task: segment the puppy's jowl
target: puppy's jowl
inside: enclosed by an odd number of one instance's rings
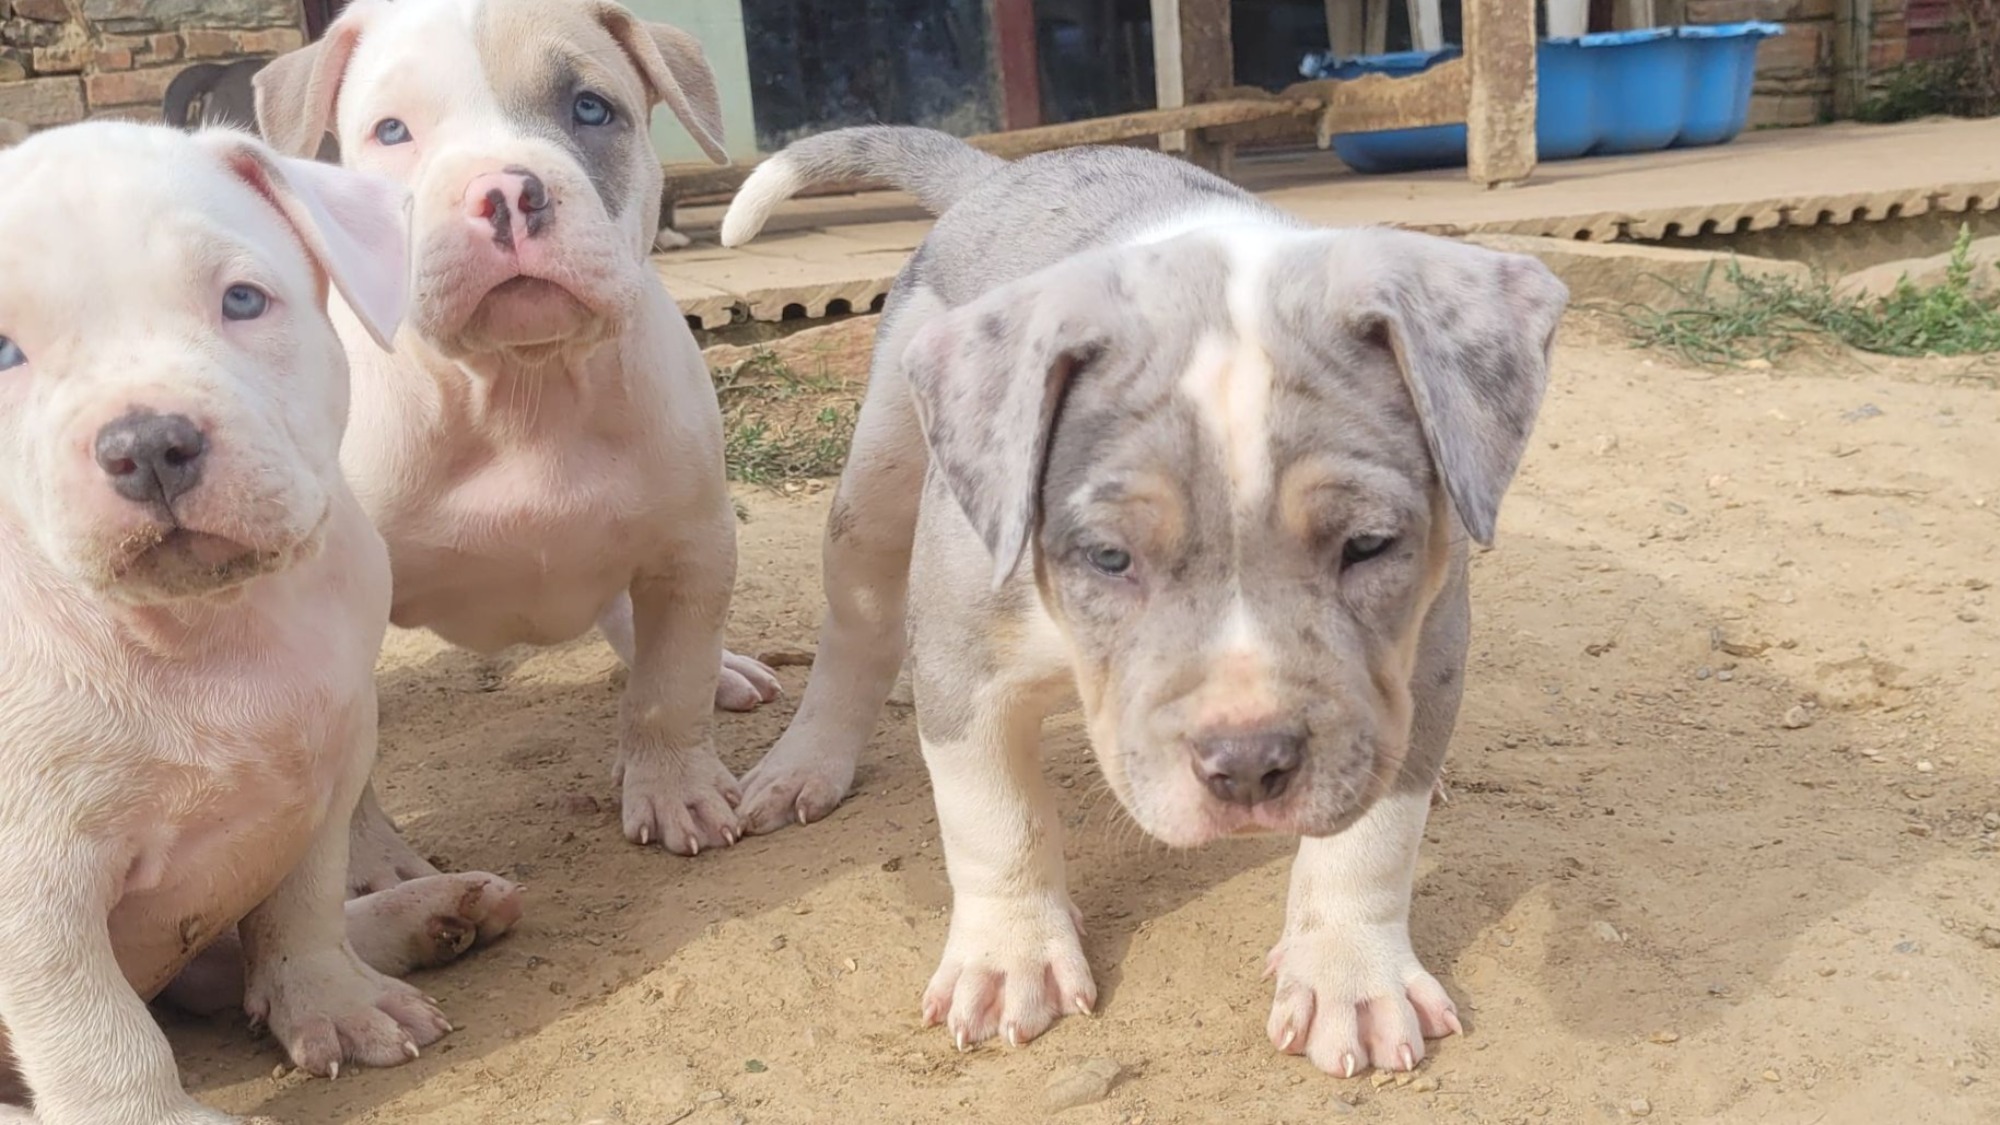
[[[942,215],[890,294],[851,460],[834,502],[826,544],[828,612],[801,710],[771,759],[838,797],[903,658],[906,613],[920,736],[933,781],[955,903],[948,942],[922,1008],[963,1046],[995,1036],[1020,1044],[1097,1001],[1065,879],[1059,821],[1037,763],[1040,721],[1068,695],[1079,695],[1108,785],[1144,830],[1178,847],[1259,831],[1303,836],[1272,969],[1271,1042],[1334,1073],[1415,1066],[1430,1039],[1460,1030],[1453,1002],[1414,954],[1407,925],[1417,849],[1460,699],[1468,637],[1467,538],[1488,542],[1538,411],[1566,289],[1537,261],[1404,232],[1312,229],[1218,179],[1158,154],[1085,148],[1005,164],[942,135],[907,129],[856,129],[801,141],[755,172],[724,221],[725,244],[752,237],[776,202],[810,183],[867,175],[900,184]]]
[[[239,1003],[268,1026],[301,1069],[328,1076],[345,1064],[398,1065],[449,1030],[434,1004],[390,975],[456,956],[479,932],[504,930],[518,913],[514,888],[488,875],[435,876],[345,905],[348,824],[376,755],[375,659],[389,618],[388,552],[343,478],[337,455],[347,414],[348,366],[323,304],[330,285],[346,296],[366,341],[387,341],[404,312],[407,198],[393,184],[279,156],[245,135],[103,124],[56,129],[0,156],[0,605],[0,869],[0,1120],[62,1125],[190,1125],[231,1121],[184,1094],[169,1046],[145,1006],[155,996],[207,1010]]]
[[[354,421],[341,456],[363,504],[389,542],[394,576],[393,620],[478,651],[567,641],[599,626],[630,670],[616,749],[626,835],[685,855],[730,844],[741,834],[738,783],[717,757],[711,738],[712,708],[751,709],[778,691],[770,670],[721,648],[736,563],[734,515],[725,487],[720,413],[699,347],[649,264],[663,176],[647,131],[651,108],[664,102],[702,146],[720,160],[720,115],[713,77],[694,40],[603,0],[471,0],[447,4],[363,0],[348,7],[320,42],[277,60],[257,76],[260,128],[275,144],[305,156],[332,130],[344,163],[406,184],[414,193],[415,303],[392,357],[371,349],[351,317],[338,320],[355,362]],[[367,891],[434,870],[397,836],[370,794],[355,825],[354,889]]]

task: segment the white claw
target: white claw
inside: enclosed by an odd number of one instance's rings
[[[1355,1057],[1351,1052],[1343,1055],[1344,1071],[1344,1077],[1350,1079],[1355,1076],[1357,1069],[1357,1061]]]
[[[698,856],[700,849],[698,840],[691,835],[688,839],[688,843],[690,856]]]
[[[338,1059],[329,1064],[329,1081],[337,1081],[340,1070],[340,1065]]]
[[[963,1054],[967,1049],[967,1036],[964,1029],[957,1030],[954,1036],[956,1049]]]
[[[642,846],[648,846],[651,842],[650,828],[642,826],[638,834],[638,843]]]
[[[420,1048],[412,1041],[405,1040],[404,1045],[404,1050],[407,1058],[413,1061],[420,1058]]]
[[[1005,1031],[1005,1037],[1010,1047],[1018,1049],[1021,1045],[1018,1028],[1010,1024]]]
[[[1074,999],[1074,1008],[1080,1014],[1086,1017],[1092,1017],[1094,1013],[1090,1005],[1081,995]]]
[[[1285,1034],[1279,1045],[1279,1050],[1282,1052],[1288,1051],[1296,1037],[1297,1031],[1295,1027],[1287,1027]]]
[[[1398,1048],[1403,1070],[1408,1071],[1414,1070],[1416,1063],[1412,1049],[1407,1043]]]
[[[795,805],[795,811],[798,824],[803,826],[809,823],[805,804],[802,797]]]

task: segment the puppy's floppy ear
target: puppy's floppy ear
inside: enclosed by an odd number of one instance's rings
[[[993,557],[996,589],[1013,573],[1039,522],[1041,486],[1053,427],[1070,382],[1105,361],[1119,334],[1118,281],[1115,263],[1103,254],[1075,259],[989,292],[976,301],[935,318],[916,333],[900,359],[934,465]]]
[[[321,152],[322,140],[335,128],[339,94],[349,63],[361,37],[368,7],[364,2],[346,10],[317,41],[273,59],[253,77],[258,133],[279,151],[291,156],[310,158]]]
[[[724,129],[717,81],[698,40],[687,33],[669,25],[641,21],[619,4],[604,2],[596,6],[596,18],[617,41],[642,75],[656,103],[665,103],[704,152],[718,165],[731,163],[724,147]]]
[[[1357,330],[1392,353],[1415,404],[1432,459],[1461,521],[1478,543],[1492,544],[1500,502],[1520,466],[1547,384],[1555,331],[1568,302],[1568,288],[1536,258],[1493,251],[1437,237],[1392,231],[1346,233],[1334,240],[1335,270],[1350,277],[1373,278],[1355,314]]]
[[[378,345],[387,352],[406,312],[411,290],[409,236],[410,196],[404,188],[388,180],[336,166],[278,155],[245,134],[216,130],[199,135],[232,172],[266,200],[283,216],[324,275],[348,303]]]

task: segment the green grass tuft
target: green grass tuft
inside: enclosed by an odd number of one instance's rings
[[[1725,266],[1727,285],[1712,293],[1707,275],[1698,287],[1680,289],[1686,305],[1666,311],[1631,305],[1619,311],[1639,345],[1669,351],[1690,364],[1725,367],[1759,359],[1769,362],[1805,343],[1834,339],[1861,351],[1894,356],[1958,356],[2000,353],[2000,273],[1980,278],[1970,257],[1971,228],[1961,227],[1943,284],[1920,289],[1905,278],[1886,299],[1841,295],[1823,280],[1801,285],[1788,279],[1746,275],[1735,262]]]
[[[837,476],[845,462],[859,412],[848,390],[826,376],[808,377],[796,371],[771,352],[761,350],[731,370],[716,373],[715,382],[725,422],[725,459],[730,480],[772,486],[801,480]]]

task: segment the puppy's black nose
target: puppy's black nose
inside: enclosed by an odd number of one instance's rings
[[[1197,775],[1218,800],[1249,807],[1275,800],[1282,796],[1302,765],[1305,740],[1301,735],[1283,730],[1205,738],[1194,742],[1193,767]]]
[[[97,463],[111,479],[112,487],[122,496],[135,502],[166,505],[198,484],[206,442],[204,434],[185,415],[132,411],[105,425],[96,436],[94,450]]]

